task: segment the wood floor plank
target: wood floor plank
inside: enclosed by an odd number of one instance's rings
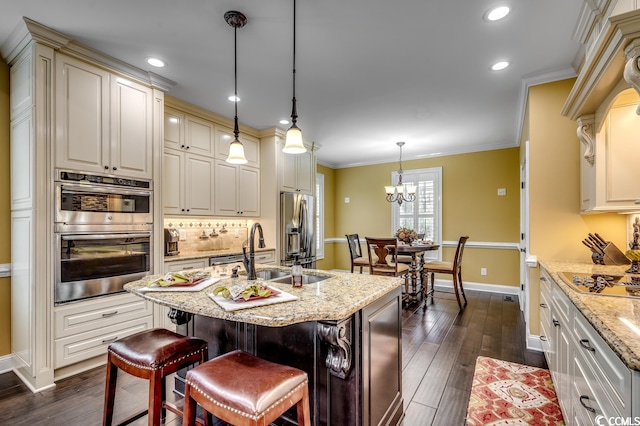
[[[403,370],[403,380],[402,384],[403,390],[403,396],[405,400],[411,400],[422,381],[429,367],[439,348],[439,345],[429,342],[425,342],[419,349],[416,354]]]
[[[469,392],[450,387],[446,387],[443,394],[442,399],[439,405],[434,419],[431,425],[438,426],[464,425],[468,407]]]
[[[412,402],[415,401],[423,405],[438,409],[439,404],[451,370],[434,367],[433,365],[429,367],[413,397]]]
[[[431,424],[434,418],[437,410],[431,407],[425,406],[416,402],[411,402],[408,406],[405,413],[405,417],[402,423],[402,426],[426,426]]]

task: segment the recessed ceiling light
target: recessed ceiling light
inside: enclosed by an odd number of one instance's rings
[[[232,95],[228,97],[228,100],[234,102],[239,102],[241,100],[238,96]]]
[[[150,57],[149,57],[146,59],[148,64],[155,67],[161,68],[166,66],[166,62],[158,58]]]
[[[279,123],[285,125],[290,123],[289,120],[285,119],[283,119],[279,121]]]
[[[510,10],[511,9],[507,6],[499,6],[489,10],[485,15],[485,18],[489,21],[496,21],[501,19],[505,17],[509,14]]]
[[[508,67],[510,62],[502,61],[494,64],[491,68],[492,70],[497,71],[502,70]]]

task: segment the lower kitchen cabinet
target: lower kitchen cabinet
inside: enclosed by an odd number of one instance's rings
[[[255,253],[255,262],[261,264],[265,264],[274,265],[276,264],[275,257],[275,251],[266,251],[262,252],[259,252]]]
[[[60,368],[106,354],[107,348],[110,343],[116,340],[153,327],[153,304],[129,293],[119,295],[102,297],[87,301],[74,303],[54,308],[54,333],[55,339],[54,368]]]
[[[599,415],[609,418],[627,418],[640,415],[640,374],[629,369],[614,352],[546,271],[541,268],[540,281],[540,325],[542,345],[552,377],[564,418],[568,425],[581,425],[598,424]]]

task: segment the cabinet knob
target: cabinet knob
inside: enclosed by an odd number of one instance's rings
[[[555,327],[559,327],[560,325],[559,321],[555,319],[553,319],[552,322]]]
[[[115,171],[117,170],[117,167],[115,167],[111,168]]]
[[[184,144],[179,146],[182,148],[185,148],[185,145]]]
[[[189,209],[185,210],[188,212],[191,210]]]
[[[109,168],[108,164],[107,166],[106,164],[104,167],[105,170],[108,170]]]
[[[184,208],[180,210],[183,212],[186,210]]]
[[[188,150],[190,147],[191,146],[187,146],[184,148]]]

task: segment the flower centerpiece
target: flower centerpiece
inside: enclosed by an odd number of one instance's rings
[[[395,236],[397,238],[402,241],[409,244],[415,240],[416,240],[418,236],[416,232],[413,229],[402,227],[396,231]]]

